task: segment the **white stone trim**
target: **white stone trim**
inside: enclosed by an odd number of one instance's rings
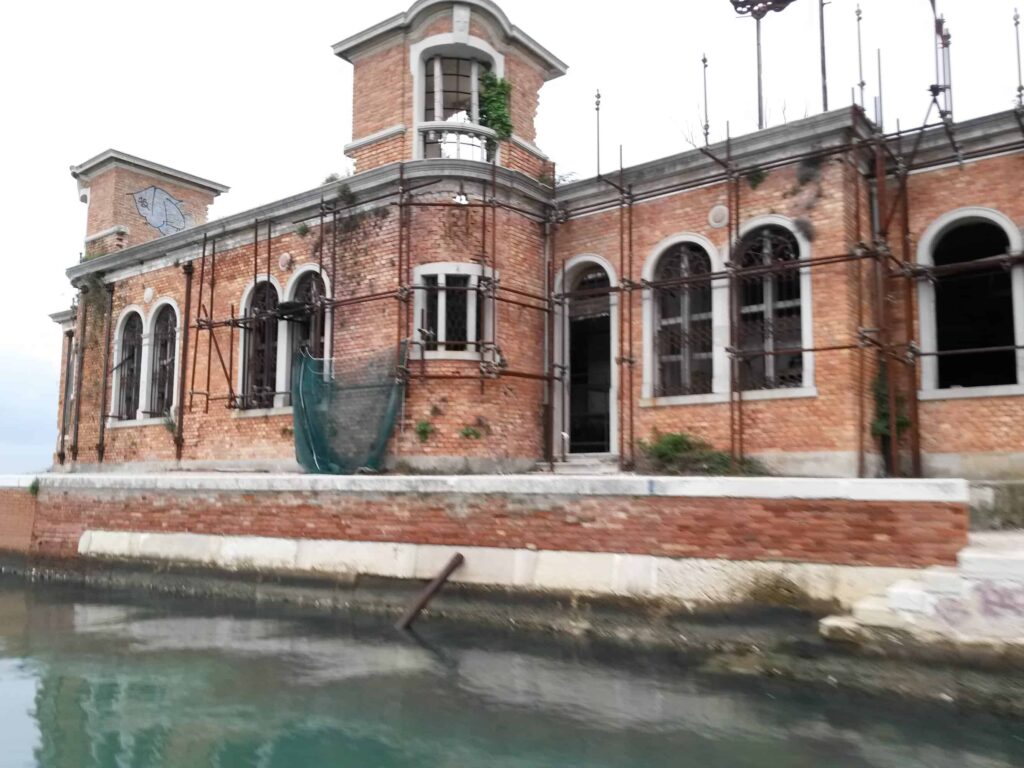
[[[443,546],[402,543],[205,535],[186,533],[151,533],[86,530],[79,539],[78,554],[88,558],[110,558],[183,563],[236,571],[275,571],[416,579],[432,579],[456,552],[464,555],[465,564],[450,577],[453,582],[518,588],[539,591],[559,591],[670,599],[699,604],[740,602],[761,581],[782,576],[794,582],[812,599],[838,602],[845,606],[920,572],[910,569],[767,561],[736,561],[701,558],[681,558],[615,553]]]
[[[999,385],[979,387],[921,390],[917,393],[920,401],[936,401],[1001,397],[1024,396],[1024,385],[1018,384],[1016,385]]]
[[[33,475],[0,475],[0,489],[8,490],[15,489],[28,489],[38,478]]]
[[[917,263],[924,266],[934,266],[933,252],[937,243],[950,229],[960,224],[981,221],[987,221],[1001,228],[1007,235],[1011,253],[1024,253],[1024,238],[1019,227],[1006,215],[995,209],[983,207],[962,207],[943,214],[930,224],[920,237],[917,252]],[[918,296],[921,352],[926,354],[921,359],[921,387],[926,392],[935,391],[940,392],[938,385],[938,358],[931,354],[938,350],[935,288],[930,280],[920,279],[918,283]],[[1015,345],[1024,346],[1024,265],[1017,264],[1011,271]],[[1024,350],[1017,349],[1017,384],[1024,387]],[[965,398],[972,396],[958,394],[951,397]],[[929,397],[925,394],[925,399],[941,399]],[[978,391],[990,388],[984,387]]]
[[[810,398],[815,398],[819,395],[817,387],[801,387],[799,388],[780,388],[768,390],[746,390],[741,393],[743,401],[748,402]]]
[[[790,218],[777,214],[767,214],[752,218],[741,225],[738,235],[739,240],[757,228],[772,225],[782,227],[794,235],[800,249],[800,260],[809,260],[813,258],[812,244]],[[812,273],[811,267],[806,265],[800,268],[801,306],[801,336],[802,346],[805,350],[814,348]],[[815,386],[815,355],[811,352],[803,352],[803,375],[802,390],[809,390]],[[743,392],[743,398],[748,399],[753,392]]]
[[[729,403],[729,392],[721,393],[714,392],[708,394],[675,396],[657,397],[645,397],[640,400],[640,408],[654,408],[688,406]]]
[[[727,352],[730,337],[728,283],[724,280],[713,280],[712,285],[712,348],[713,354],[712,393],[729,393],[729,362]],[[694,398],[707,398],[708,394],[654,398],[654,385],[656,362],[654,347],[654,337],[655,303],[652,289],[643,289],[642,294],[642,398],[653,400],[658,405],[699,403],[708,401]],[[710,257],[712,273],[722,272],[725,267],[725,260],[721,250],[705,237],[696,233],[686,232],[666,237],[649,252],[642,269],[642,281],[654,282],[658,263],[669,249],[679,244],[694,244],[705,250]],[[677,401],[672,403],[662,401]]]
[[[403,124],[396,124],[355,140],[343,146],[343,152],[347,155],[351,152],[362,148],[394,137],[403,135],[406,131],[406,126]]]
[[[130,233],[130,229],[128,227],[121,225],[117,225],[88,236],[84,239],[85,244],[87,245],[110,235],[124,234],[126,235]]]
[[[191,473],[94,473],[46,474],[39,476],[42,487],[57,490],[97,490],[155,492],[196,491],[255,493],[295,493],[310,492],[430,494],[491,494],[521,496],[620,496],[641,497],[781,499],[969,503],[968,481],[961,479],[858,479],[771,477],[674,477],[627,475],[576,476],[535,474],[519,475],[429,475],[337,476],[293,474]]]
[[[278,329],[277,360],[275,378],[275,392],[284,392],[287,385],[288,350],[283,341],[287,341],[287,321],[279,320]],[[237,352],[238,360],[235,388],[235,393],[240,397],[244,394],[243,389],[245,378],[245,370],[248,332],[244,328],[239,333],[240,338]],[[249,303],[253,292],[257,284],[268,281],[268,276],[264,273],[257,276],[256,281],[249,280],[242,294],[239,306],[243,317],[249,310]],[[279,281],[274,275],[269,275],[269,282],[273,285],[277,292],[279,302],[284,301],[285,293]],[[275,396],[275,407],[285,407],[285,395],[279,394]]]
[[[256,409],[232,409],[231,414],[233,418],[263,418],[283,416],[291,416],[293,413],[293,406],[280,406],[280,407]]]
[[[549,160],[549,157],[533,143],[526,139],[516,134],[513,134],[510,139],[512,143],[533,154],[543,161]]]
[[[166,425],[165,419],[157,417],[146,417],[128,421],[124,421],[113,419],[109,420],[107,427],[109,430],[113,430],[135,428],[141,428]]]
[[[619,292],[613,291],[609,294],[611,374],[609,421],[609,453],[616,457],[619,452],[619,392],[620,384],[619,367],[616,363],[619,347],[620,325],[620,311]],[[556,295],[566,292],[566,284],[571,285],[581,271],[592,265],[601,267],[608,276],[610,287],[615,288],[620,284],[615,268],[610,261],[595,253],[584,253],[571,257],[557,273],[554,286]],[[568,454],[568,444],[562,438],[560,426],[570,423],[570,413],[563,413],[570,401],[565,392],[566,385],[565,381],[556,381],[555,388],[553,443],[553,456]],[[567,325],[565,303],[556,304],[554,316],[555,328],[554,360],[567,372],[570,358],[569,340],[563,336]]]

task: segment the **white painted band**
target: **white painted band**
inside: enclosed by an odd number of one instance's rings
[[[836,600],[844,606],[918,573],[908,569],[802,563],[684,559],[627,554],[442,546],[392,543],[221,536],[181,533],[142,533],[93,530],[84,532],[77,547],[82,556],[183,563],[236,571],[253,570],[375,576],[412,579],[432,579],[457,551],[465,556],[465,564],[453,574],[452,581],[533,590],[664,598],[696,603],[734,603],[783,578],[814,600]]]
[[[186,491],[262,493],[288,492],[390,493],[399,494],[486,494],[528,496],[602,496],[828,500],[957,503],[969,503],[968,481],[964,479],[855,479],[763,477],[658,477],[631,475],[565,476],[533,474],[516,475],[372,476],[340,476],[268,474],[221,474],[177,473],[145,474],[71,474],[39,474],[40,486],[45,489],[99,491]],[[0,476],[0,487],[25,487],[33,478],[20,476]]]

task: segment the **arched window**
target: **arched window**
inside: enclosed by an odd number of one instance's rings
[[[242,394],[241,398],[241,408],[270,408],[274,406],[277,384],[278,324],[277,310],[279,299],[277,291],[273,284],[265,281],[257,284],[252,291],[246,312],[245,350]]]
[[[938,356],[938,389],[944,389],[1018,384],[1017,355],[1015,350],[1014,303],[1011,271],[998,263],[980,267],[972,262],[1006,254],[1011,250],[1007,231],[993,221],[968,219],[947,230],[938,240],[933,248],[936,346],[939,352],[1003,348],[996,351],[984,351]]]
[[[318,272],[308,271],[300,276],[295,287],[293,301],[296,309],[290,319],[292,323],[290,359],[306,347],[314,357],[322,357],[325,349],[325,313],[322,301],[326,295],[325,282]]]
[[[153,325],[151,345],[150,376],[150,401],[147,415],[154,417],[165,417],[170,415],[174,399],[174,386],[176,362],[176,331],[177,319],[175,310],[171,305],[165,304],[158,310]]]
[[[804,378],[803,339],[803,312],[801,291],[800,246],[794,234],[784,227],[771,224],[754,229],[742,238],[738,246],[735,260],[742,269],[738,277],[737,337],[741,356],[739,369],[741,389],[749,390],[791,388],[802,387]]]
[[[655,272],[653,294],[655,318],[654,327],[655,331],[654,346],[656,361],[654,395],[658,397],[710,393],[712,389],[713,369],[713,336],[711,258],[705,249],[694,243],[681,243],[672,247],[659,258]]]
[[[117,347],[118,351],[114,369],[117,385],[117,397],[115,417],[120,420],[134,420],[139,416],[143,342],[143,325],[141,316],[136,312],[131,312],[123,322]]]

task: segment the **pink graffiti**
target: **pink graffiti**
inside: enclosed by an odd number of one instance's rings
[[[978,584],[975,591],[979,596],[983,615],[990,618],[1002,618],[1007,617],[1024,618],[1024,584],[1000,584],[989,580]]]

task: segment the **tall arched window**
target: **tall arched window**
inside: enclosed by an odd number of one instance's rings
[[[967,220],[948,229],[935,244],[932,256],[936,270],[934,284],[937,351],[943,352],[1004,347],[1000,350],[938,356],[938,389],[1017,384],[1017,355],[1015,351],[1014,307],[1011,272],[998,263],[980,267],[971,263],[987,258],[1007,254],[1010,250],[1009,238],[1005,230],[992,221]]]
[[[711,258],[705,249],[694,243],[682,243],[672,247],[659,258],[655,273],[654,287],[655,335],[654,345],[656,360],[654,395],[658,397],[710,393],[712,389],[713,367],[713,336]]]
[[[115,417],[120,420],[134,420],[139,416],[143,342],[143,325],[141,316],[136,312],[131,312],[122,323],[120,336],[118,340],[114,372],[117,384],[117,397]]]
[[[174,386],[176,362],[176,333],[177,317],[174,308],[166,303],[158,311],[153,323],[150,366],[150,401],[147,415],[154,417],[165,417],[170,415],[174,399]]]
[[[739,349],[742,354],[739,369],[741,389],[748,390],[791,388],[802,387],[804,378],[803,339],[802,297],[801,292],[800,246],[794,234],[784,227],[770,224],[753,230],[743,237],[738,246],[735,260],[743,271],[738,276],[737,336]]]
[[[423,122],[431,125],[423,135],[423,157],[428,158],[455,158],[490,161],[492,148],[479,130],[474,130],[480,124],[480,87],[482,76],[492,68],[489,62],[476,58],[436,55],[425,60]]]
[[[293,302],[297,308],[291,319],[291,359],[304,348],[308,349],[311,355],[318,357],[323,356],[325,347],[325,313],[322,301],[326,295],[325,282],[318,272],[308,271],[300,276],[295,286]]]
[[[278,326],[277,310],[279,299],[277,291],[273,284],[265,281],[257,284],[251,293],[246,313],[245,353],[241,407],[246,408],[270,408],[274,406],[277,383]]]

